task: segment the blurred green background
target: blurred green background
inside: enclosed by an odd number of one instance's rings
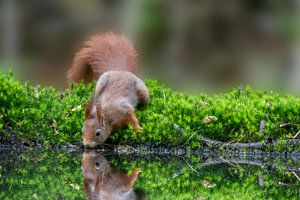
[[[6,71],[10,69],[22,80],[29,80],[34,83],[53,85],[59,88],[66,88],[65,72],[71,65],[73,55],[87,37],[100,32],[114,31],[123,33],[133,41],[140,55],[141,76],[145,78],[153,78],[161,80],[174,88],[191,92],[205,91],[214,92],[243,84],[250,84],[254,87],[298,94],[300,93],[300,2],[296,0],[201,0],[71,0],[1,0],[0,5],[0,61],[1,71]]]

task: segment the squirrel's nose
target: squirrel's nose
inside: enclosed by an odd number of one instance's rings
[[[94,146],[92,142],[84,142],[86,141],[83,142],[84,148],[94,148]]]

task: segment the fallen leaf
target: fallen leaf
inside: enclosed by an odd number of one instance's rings
[[[204,187],[211,188],[215,187],[217,185],[215,183],[211,183],[209,180],[205,179],[203,181],[202,179],[202,184]]]
[[[214,121],[217,121],[219,119],[215,116],[206,116],[203,120],[204,123],[207,124],[208,124]]]

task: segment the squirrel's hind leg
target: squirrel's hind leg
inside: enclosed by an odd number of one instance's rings
[[[136,85],[137,94],[139,98],[140,103],[139,101],[139,103],[143,105],[147,105],[150,101],[150,98],[148,89],[142,80],[138,79],[137,78]]]

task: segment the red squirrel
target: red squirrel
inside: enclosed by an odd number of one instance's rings
[[[109,162],[106,160],[104,156],[97,152],[93,151],[87,152],[86,150],[83,154],[81,169],[82,168],[84,192],[87,200],[112,200],[116,199],[123,200],[144,200],[148,199],[146,194],[142,191],[136,190],[133,189],[133,186],[137,179],[140,171],[138,170],[133,170],[129,176],[126,172],[121,171],[110,166]]]
[[[94,94],[90,98],[85,109],[85,121],[83,127],[83,143],[85,147],[93,148],[106,140],[112,132],[118,128],[123,127],[131,123],[136,131],[141,129],[138,120],[135,115],[134,111],[138,104],[148,105],[150,99],[148,90],[143,81],[133,74],[137,72],[137,54],[131,42],[122,35],[113,33],[107,33],[94,36],[85,42],[85,46],[75,55],[72,68],[67,73],[68,82],[73,81],[78,82],[82,80],[87,83],[93,80],[97,80],[97,82]]]

